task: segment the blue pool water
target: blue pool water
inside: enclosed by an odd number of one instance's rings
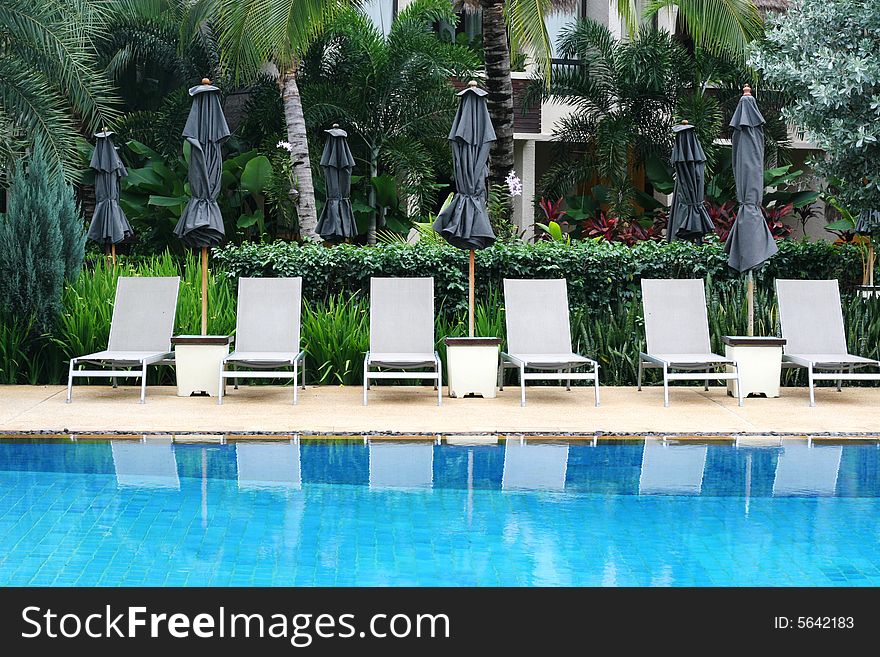
[[[561,443],[508,441],[494,446],[305,440],[217,445],[172,444],[161,440],[142,442],[0,442],[0,585],[500,585],[677,586],[681,585],[880,586],[880,445],[789,442],[756,446],[718,442],[624,441]]]

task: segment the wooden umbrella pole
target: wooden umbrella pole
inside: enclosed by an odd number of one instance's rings
[[[474,318],[474,308],[475,302],[474,298],[475,276],[475,252],[472,248],[469,253],[469,279],[468,302],[468,319],[469,337],[474,337],[474,329],[475,325]]]
[[[201,335],[207,335],[207,305],[208,283],[208,251],[207,247],[202,247],[201,254],[201,273],[202,277],[201,298],[202,311],[201,318]]]
[[[111,255],[112,263],[115,268],[116,264],[116,247],[115,243],[111,245]]]
[[[748,316],[747,336],[754,336],[754,280],[753,273],[750,269],[748,273],[747,282],[747,294]]]

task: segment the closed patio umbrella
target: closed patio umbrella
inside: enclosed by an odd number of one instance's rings
[[[744,85],[743,94],[729,125],[733,128],[732,141],[732,160],[739,206],[736,218],[725,244],[729,266],[739,272],[748,272],[748,335],[754,335],[754,288],[753,271],[778,252],[778,248],[762,213],[764,157],[764,135],[763,126],[765,121],[758,108],[749,85]]]
[[[683,240],[700,241],[705,234],[713,232],[715,228],[704,206],[705,186],[705,166],[706,158],[693,125],[684,120],[682,123],[673,127],[675,138],[671,161],[674,169],[675,177],[675,186],[667,233],[668,241]]]
[[[476,81],[470,81],[465,89],[459,93],[460,103],[448,137],[452,150],[456,191],[451,202],[441,211],[433,225],[434,230],[439,233],[454,247],[470,250],[469,267],[469,336],[474,336],[474,251],[492,245],[496,239],[488,217],[486,183],[490,145],[496,138],[486,104],[486,91],[478,88]]]
[[[188,178],[192,197],[188,203],[174,231],[186,245],[201,249],[202,281],[202,334],[207,334],[207,266],[208,248],[219,245],[225,237],[224,225],[217,201],[221,187],[222,161],[221,145],[229,138],[230,132],[220,102],[219,89],[211,84],[209,79],[205,78],[200,85],[192,87],[189,91],[194,100],[182,134],[191,147]]]
[[[95,134],[96,144],[89,167],[95,170],[95,187],[96,205],[87,235],[89,239],[110,248],[113,264],[116,262],[116,244],[133,237],[133,231],[119,203],[119,194],[120,178],[127,176],[127,171],[116,150],[112,140],[113,133],[105,129],[101,132]]]
[[[346,131],[339,128],[338,124],[333,124],[332,129],[324,131],[329,135],[325,144],[320,164],[324,172],[326,188],[326,201],[317,225],[317,233],[326,241],[340,241],[356,236],[358,231],[351,207],[350,194],[352,169],[355,163],[346,139],[347,135]]]

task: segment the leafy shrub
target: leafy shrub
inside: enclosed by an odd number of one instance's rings
[[[727,259],[720,241],[713,238],[703,245],[681,242],[642,241],[631,247],[621,243],[601,240],[583,240],[570,243],[545,241],[532,245],[521,243],[500,243],[476,253],[477,299],[485,299],[500,289],[503,278],[567,278],[572,307],[600,308],[637,295],[640,278],[672,278],[709,277],[720,287],[733,286],[740,277],[727,268]],[[465,308],[467,289],[467,253],[443,244],[420,243],[415,245],[396,243],[370,248],[342,245],[330,249],[318,246],[277,242],[269,244],[242,243],[215,250],[215,260],[232,280],[242,276],[303,276],[304,296],[311,301],[325,300],[340,293],[368,292],[370,276],[433,276],[438,306],[451,315]],[[848,246],[781,240],[778,255],[756,273],[756,283],[770,292],[774,278],[838,278],[846,291],[861,281],[861,268],[858,249]]]
[[[38,143],[31,158],[17,162],[8,193],[8,207],[5,215],[0,215],[0,281],[0,311],[21,322],[32,323],[34,329],[45,330],[53,324],[62,310],[61,298],[64,282],[76,279],[82,265],[85,241],[84,225],[75,201],[73,189],[58,176],[51,175],[42,146]]]

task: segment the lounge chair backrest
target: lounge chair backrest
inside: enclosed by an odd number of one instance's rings
[[[426,278],[372,278],[370,297],[370,351],[374,353],[419,354],[430,354],[435,352],[434,325],[434,278]]]
[[[108,350],[126,352],[138,351],[159,353],[171,351],[171,338],[173,334],[179,286],[179,277],[118,277],[116,293],[108,344]]]
[[[711,347],[703,279],[642,279],[641,283],[647,348],[648,354],[704,354],[711,353]]]
[[[504,279],[504,292],[505,318],[507,334],[507,352],[511,354],[571,354],[572,346],[566,279]]]
[[[302,278],[239,278],[238,299],[235,344],[236,351],[245,352],[271,352],[298,353],[300,349],[300,332]]]
[[[786,341],[784,352],[790,354],[847,354],[847,349],[838,284],[837,280],[784,280],[776,279],[776,287],[782,336]]]

